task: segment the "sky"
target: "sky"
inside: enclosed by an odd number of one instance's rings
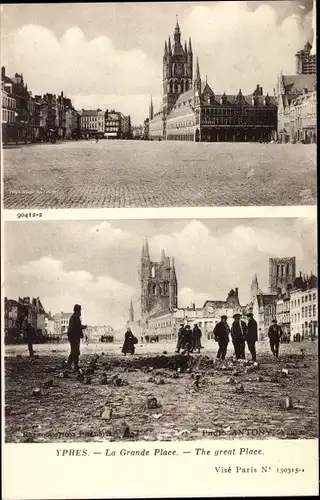
[[[307,40],[313,41],[312,0],[282,1],[231,1],[152,3],[95,3],[2,5],[2,59],[8,75],[22,72],[30,90],[35,94],[63,92],[71,97],[77,109],[88,108],[117,109],[132,116],[132,124],[142,124],[148,113],[151,94],[156,111],[160,106],[162,97],[162,60],[165,40],[173,33],[177,14],[182,34],[182,40],[192,37],[194,57],[199,57],[202,79],[207,75],[209,83],[215,93],[236,93],[241,87],[242,93],[251,93],[259,82],[265,91],[272,94],[281,70],[287,75],[295,72],[295,52],[303,47]]]
[[[159,262],[162,248],[169,257],[174,257],[178,283],[178,307],[188,306],[193,302],[200,308],[206,300],[225,300],[229,291],[238,286],[240,302],[243,306],[250,301],[250,288],[253,274],[257,272],[260,289],[268,293],[268,258],[273,257],[296,257],[297,271],[316,274],[316,218],[282,219],[272,219],[134,220],[88,221],[37,221],[33,223],[5,222],[5,296],[16,299],[20,296],[39,296],[46,310],[54,313],[71,311],[75,302],[83,306],[83,321],[89,325],[110,324],[117,329],[123,329],[128,318],[129,302],[133,301],[136,319],[140,318],[140,284],[138,274],[143,240],[148,237],[151,259]]]

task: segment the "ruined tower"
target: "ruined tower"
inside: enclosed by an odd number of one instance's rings
[[[296,277],[296,257],[286,257],[284,258],[269,258],[269,292],[274,294],[281,293],[285,293],[288,287],[293,287],[294,282]]]
[[[141,317],[144,318],[153,313],[159,313],[163,311],[170,311],[177,307],[177,299],[178,287],[174,259],[166,256],[163,249],[161,253],[161,259],[159,262],[151,261],[149,251],[148,242],[146,241],[142,248],[140,272],[141,290]]]
[[[254,302],[254,300],[256,296],[259,292],[259,288],[258,283],[257,274],[255,273],[252,280],[251,289],[251,302]]]

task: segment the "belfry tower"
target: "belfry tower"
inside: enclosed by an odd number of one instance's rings
[[[141,291],[141,318],[145,318],[150,314],[154,312],[170,311],[178,306],[177,298],[178,288],[176,273],[175,270],[174,259],[166,256],[163,249],[161,253],[161,260],[158,262],[151,262],[147,240],[143,245],[142,250],[140,271]]]
[[[187,42],[184,43],[184,48],[181,42],[181,34],[179,24],[177,19],[173,37],[173,45],[171,45],[171,40],[169,35],[168,44],[166,40],[165,43],[163,61],[163,113],[165,117],[169,114],[180,94],[184,93],[192,88],[193,72],[193,56],[191,38],[189,38],[188,47],[187,46]]]

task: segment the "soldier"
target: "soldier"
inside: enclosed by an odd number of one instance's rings
[[[218,344],[219,348],[217,354],[217,359],[221,359],[224,360],[226,355],[228,343],[229,343],[229,336],[230,330],[229,326],[227,322],[227,318],[226,314],[221,316],[221,321],[218,323],[216,325],[213,332],[215,341],[219,343]]]
[[[180,324],[180,327],[178,331],[178,338],[177,347],[175,352],[178,353],[180,352],[180,349],[184,347],[184,325],[182,324]]]
[[[238,313],[233,316],[234,321],[231,328],[231,335],[235,351],[236,359],[245,359],[245,346],[246,330],[246,326],[245,322],[241,320],[241,314]]]
[[[74,311],[69,321],[68,333],[67,334],[71,349],[67,364],[67,367],[70,368],[74,365],[74,369],[76,372],[79,368],[80,344],[80,339],[83,338],[83,331],[88,327],[81,324],[81,305],[75,304],[73,311]]]
[[[252,359],[255,363],[256,360],[256,353],[255,344],[258,340],[257,329],[257,323],[253,317],[253,313],[248,313],[247,316],[249,318],[247,328],[247,333],[246,337],[248,348],[251,354],[252,358]]]
[[[202,334],[201,330],[197,324],[195,324],[193,330],[192,334],[193,342],[193,350],[198,351],[196,352],[200,353],[201,345],[201,340]]]
[[[34,329],[31,325],[29,321],[27,316],[26,315],[23,321],[22,328],[24,336],[27,342],[29,353],[29,354],[31,361],[34,357],[33,343],[35,340],[35,334]]]
[[[280,340],[283,334],[281,327],[277,324],[277,320],[273,318],[272,322],[273,324],[269,327],[268,334],[269,339],[270,343],[270,347],[272,352],[275,357],[278,357],[279,353],[279,348]]]

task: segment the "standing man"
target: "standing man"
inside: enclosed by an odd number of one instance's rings
[[[258,340],[257,327],[257,323],[253,317],[253,313],[248,313],[247,315],[248,319],[247,332],[246,338],[247,336],[247,345],[252,357],[252,361],[256,362],[256,353],[255,344]]]
[[[179,353],[181,348],[183,348],[184,338],[184,325],[182,324],[180,324],[180,327],[178,331],[178,338],[177,347],[175,352],[178,353]]]
[[[187,351],[189,353],[193,351],[193,344],[192,331],[190,325],[186,325],[184,329],[184,334],[183,338],[184,340],[183,344],[183,349]]]
[[[73,311],[74,311],[69,321],[68,334],[67,334],[71,349],[67,364],[68,368],[71,368],[74,364],[74,369],[76,372],[79,368],[80,344],[80,339],[83,338],[83,331],[88,327],[81,324],[81,305],[75,304]]]
[[[268,335],[270,343],[270,347],[272,352],[275,357],[278,357],[279,353],[279,348],[280,340],[283,334],[281,327],[277,324],[277,320],[273,318],[272,323],[272,324],[269,328]]]
[[[30,358],[33,359],[34,357],[33,343],[35,339],[34,330],[30,323],[29,323],[27,315],[26,315],[23,320],[22,327],[23,334],[27,342],[29,353]]]
[[[245,322],[241,320],[241,314],[238,313],[233,316],[234,321],[231,328],[231,335],[235,351],[236,359],[245,359],[245,346],[246,330],[246,326]]]
[[[229,338],[230,330],[229,326],[227,322],[227,316],[222,314],[221,318],[221,322],[217,323],[213,331],[215,340],[218,344],[219,348],[217,354],[217,359],[221,359],[224,360],[226,355],[228,343],[229,343]]]
[[[192,334],[193,338],[193,349],[199,353],[200,353],[201,345],[201,340],[202,334],[201,330],[197,324],[195,324],[193,330]]]

